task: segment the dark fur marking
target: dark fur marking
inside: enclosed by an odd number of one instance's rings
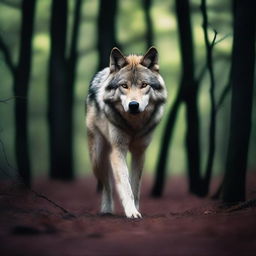
[[[154,90],[158,90],[162,89],[162,87],[160,83],[156,77],[151,77],[149,83],[149,84]]]
[[[117,89],[119,87],[118,84],[111,81],[110,84],[109,83],[105,90],[108,91],[112,90],[113,89]]]
[[[158,122],[152,122],[154,123],[150,125],[151,121],[154,120],[155,116],[157,113],[160,107],[160,106],[164,103],[160,102],[156,104],[154,110],[151,115],[149,119],[145,125],[145,127],[148,127],[138,134],[141,137],[148,135],[152,130],[153,132],[153,129],[157,126]]]
[[[150,89],[149,87],[146,92],[143,94],[145,95],[149,94],[151,90]]]
[[[91,80],[89,85],[88,96],[89,100],[94,101],[96,100],[96,98],[98,91],[97,86],[96,88],[92,85],[94,80],[97,79],[97,78],[99,74],[99,72],[95,74]]]
[[[97,90],[98,92],[97,88],[93,87],[90,86],[89,89],[88,96],[89,100],[94,101],[96,100]]]
[[[152,125],[147,129],[143,131],[144,132],[140,134],[140,137],[142,137],[146,136],[155,129],[155,128],[158,124],[159,123],[155,123]]]
[[[97,101],[97,91],[99,91],[95,88],[90,86],[89,88],[88,97],[89,101],[93,102],[95,105],[98,112],[100,109],[100,107]]]
[[[105,114],[110,122],[114,125],[122,130],[123,130],[129,134],[133,134],[134,132],[134,130],[125,119],[114,106],[112,102],[106,102],[106,104],[110,107],[113,112],[113,113],[116,117],[118,121],[119,122],[114,122],[111,117],[110,117],[108,113],[105,112]]]

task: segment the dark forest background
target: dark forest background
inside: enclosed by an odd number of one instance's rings
[[[256,142],[255,85],[255,4],[253,0],[240,1],[170,0],[112,1],[66,0],[59,1],[49,0],[0,0],[0,113],[1,119],[0,132],[1,146],[0,157],[1,178],[18,174],[29,187],[36,176],[43,175],[58,179],[71,180],[80,175],[88,174],[90,170],[86,140],[84,103],[89,83],[94,73],[108,64],[110,50],[117,45],[125,54],[134,53],[144,53],[149,46],[155,45],[159,51],[160,71],[166,82],[169,95],[164,118],[155,133],[154,139],[147,152],[145,170],[156,176],[151,192],[156,197],[162,194],[166,177],[170,174],[187,174],[189,191],[200,196],[208,195],[212,175],[222,175],[223,182],[220,186],[221,195],[224,201],[239,201],[245,199],[244,195],[246,171],[256,171]]]

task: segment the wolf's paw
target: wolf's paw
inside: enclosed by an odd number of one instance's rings
[[[100,213],[102,215],[112,215],[114,212],[112,207],[107,207],[109,208],[101,208]]]
[[[129,209],[125,211],[126,217],[129,218],[135,219],[138,218],[142,218],[142,216],[136,209],[132,209],[132,210]]]

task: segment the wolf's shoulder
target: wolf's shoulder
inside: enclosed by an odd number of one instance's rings
[[[102,86],[102,83],[106,80],[109,75],[109,68],[106,68],[96,73],[93,77],[91,81],[89,86],[88,97],[89,100],[95,100],[96,96],[97,95],[99,90]]]
[[[110,70],[109,72],[109,68],[104,68],[104,69],[96,73],[93,77],[90,83],[89,88],[89,89],[93,87],[97,87],[101,85],[100,84],[108,77]]]

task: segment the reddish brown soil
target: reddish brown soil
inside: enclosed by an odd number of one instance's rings
[[[201,199],[188,194],[186,190],[186,183],[184,178],[172,178],[169,182],[163,198],[159,199],[152,199],[149,195],[151,184],[150,178],[144,179],[141,203],[142,220],[131,220],[124,218],[119,204],[116,216],[98,216],[99,195],[95,194],[95,181],[92,177],[69,183],[41,180],[35,184],[34,189],[44,194],[76,215],[75,219],[71,218],[45,200],[37,197],[31,192],[23,192],[12,185],[2,184],[0,194],[0,255],[75,255],[170,255],[256,255],[256,209],[251,208],[235,212],[229,212],[225,209],[219,207],[219,203],[208,199]],[[256,174],[250,174],[248,181],[248,198],[256,198]]]

